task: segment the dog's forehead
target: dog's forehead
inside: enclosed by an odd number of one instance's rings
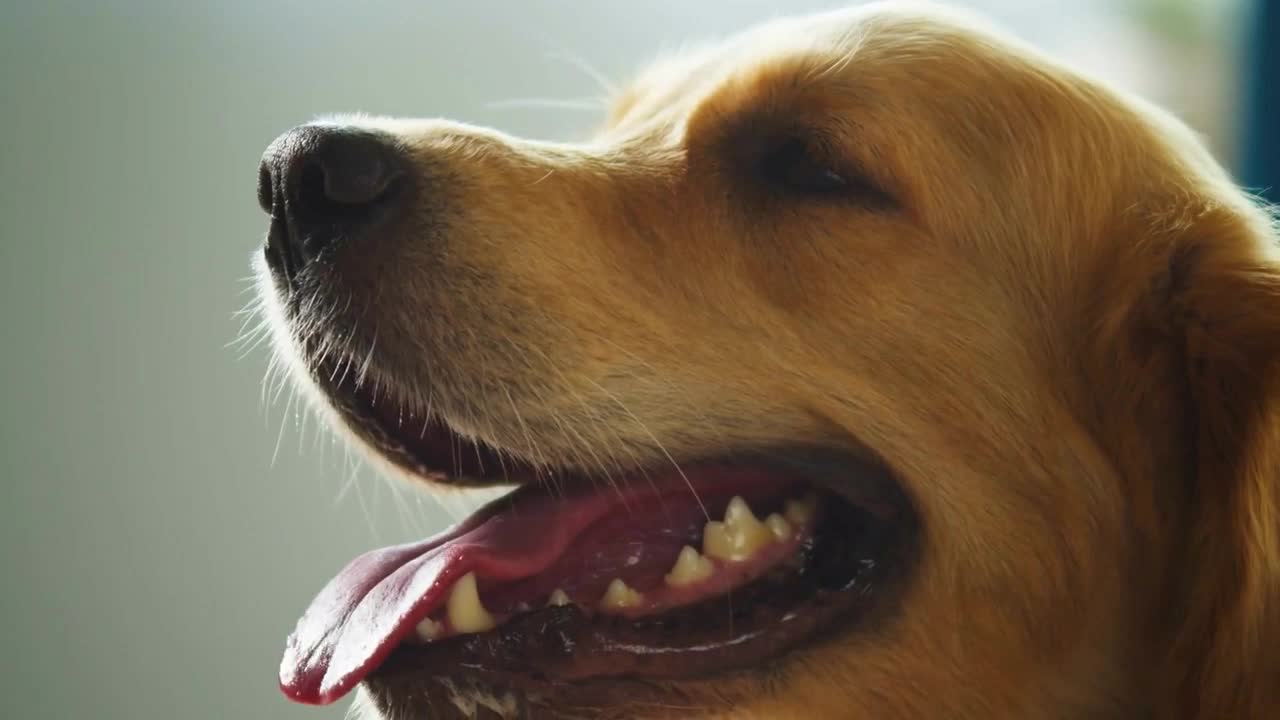
[[[660,56],[643,67],[612,102],[611,119],[641,115],[650,116],[689,105],[692,101],[709,94],[730,79],[790,58],[851,52],[856,48],[865,13],[857,8],[795,18],[785,18],[771,21],[718,41],[685,46]]]
[[[975,44],[955,42],[959,36],[985,38],[988,49],[1002,45],[1000,30],[962,12],[914,2],[878,3],[796,17],[775,19],[715,42],[687,46],[665,54],[641,68],[630,83],[613,98],[606,128],[633,127],[655,121],[662,124],[676,123],[724,86],[767,74],[776,81],[802,85],[846,79],[852,76],[884,74],[886,81],[911,72],[905,69],[935,60],[945,61],[950,53]]]

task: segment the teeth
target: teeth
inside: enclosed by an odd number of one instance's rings
[[[564,606],[570,604],[571,600],[564,590],[557,588],[550,595],[546,606]]]
[[[458,633],[473,633],[482,632],[492,629],[496,624],[494,619],[481,603],[476,584],[474,573],[468,573],[455,583],[446,604],[447,617],[452,630]]]
[[[802,500],[790,500],[786,502],[784,510],[785,519],[795,526],[805,526],[811,523],[816,512],[817,506],[817,496],[811,493]]]
[[[691,546],[686,545],[682,548],[674,565],[671,570],[665,577],[666,585],[680,587],[702,580],[710,576],[714,571],[714,564]]]
[[[781,541],[789,539],[792,534],[792,529],[791,525],[787,520],[777,513],[773,513],[766,517],[765,524],[777,540]]]
[[[703,550],[707,556],[719,559],[730,559],[733,554],[733,541],[727,528],[723,523],[716,521],[710,521],[703,528]]]
[[[756,518],[742,497],[733,497],[726,510],[724,522],[710,522],[705,525],[703,537],[703,549],[706,556],[729,561],[741,561],[747,559],[758,549],[773,541],[773,532]]]
[[[428,617],[423,619],[416,627],[416,632],[419,638],[425,641],[432,641],[439,637],[443,631],[443,625],[435,621]]]
[[[638,592],[630,588],[619,578],[615,578],[609,585],[600,602],[601,609],[608,610],[619,610],[637,606],[643,602],[643,596]]]
[[[736,496],[731,499],[726,509],[724,519],[726,524],[730,525],[753,522],[757,520],[746,501],[740,496]]]

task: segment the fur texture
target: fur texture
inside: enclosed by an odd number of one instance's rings
[[[661,61],[620,94],[600,132],[583,144],[539,143],[445,121],[343,119],[393,133],[413,155],[426,192],[404,232],[350,249],[311,279],[313,335],[324,336],[332,354],[400,401],[438,411],[464,431],[536,464],[549,458],[613,475],[622,469],[780,441],[859,442],[872,448],[898,472],[924,523],[923,552],[894,620],[868,635],[840,633],[756,673],[670,684],[667,704],[560,708],[561,717],[869,718],[1155,718],[1167,720],[1280,717],[1280,271],[1272,219],[1235,186],[1188,129],[1163,112],[1072,71],[987,28],[932,7],[896,3],[773,23],[727,42]],[[850,182],[847,195],[817,196],[771,185],[756,162],[792,137]],[[281,333],[286,352],[295,353],[296,326]]]

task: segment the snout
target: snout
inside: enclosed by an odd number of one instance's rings
[[[618,324],[635,329],[634,345],[643,345],[657,308],[645,298],[651,287],[669,288],[681,253],[668,251],[664,234],[638,234],[672,209],[666,183],[672,172],[651,173],[652,161],[631,163],[630,149],[535,142],[444,120],[403,121],[362,117],[295,128],[273,141],[260,161],[259,202],[271,217],[266,243],[253,262],[279,345],[310,386],[378,456],[418,475],[446,468],[455,482],[503,482],[514,456],[489,453],[472,439],[506,450],[569,441],[555,423],[595,389],[574,387],[557,396],[543,390],[595,349],[590,339],[610,336]],[[628,358],[615,366],[628,373],[634,362]]]
[[[261,161],[258,184],[259,204],[272,218],[264,253],[272,271],[289,281],[307,265],[336,251],[342,244],[360,242],[376,226],[392,224],[412,205],[408,156],[392,136],[376,131],[341,126],[304,125],[286,132],[270,144]]]

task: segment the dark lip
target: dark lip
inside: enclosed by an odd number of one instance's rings
[[[339,371],[336,365],[309,365],[311,376],[324,393],[327,400],[338,412],[350,430],[367,443],[384,458],[400,468],[425,480],[453,486],[481,487],[518,484],[523,479],[548,477],[553,472],[557,480],[570,473],[537,468],[509,453],[501,453],[484,443],[468,440],[455,433],[442,418],[436,415],[426,418],[412,417],[399,428],[389,427],[373,409],[373,403],[367,391],[368,383],[357,385],[348,372]],[[449,442],[448,452],[424,453],[412,447],[428,441]],[[423,428],[415,439],[413,428]]]

